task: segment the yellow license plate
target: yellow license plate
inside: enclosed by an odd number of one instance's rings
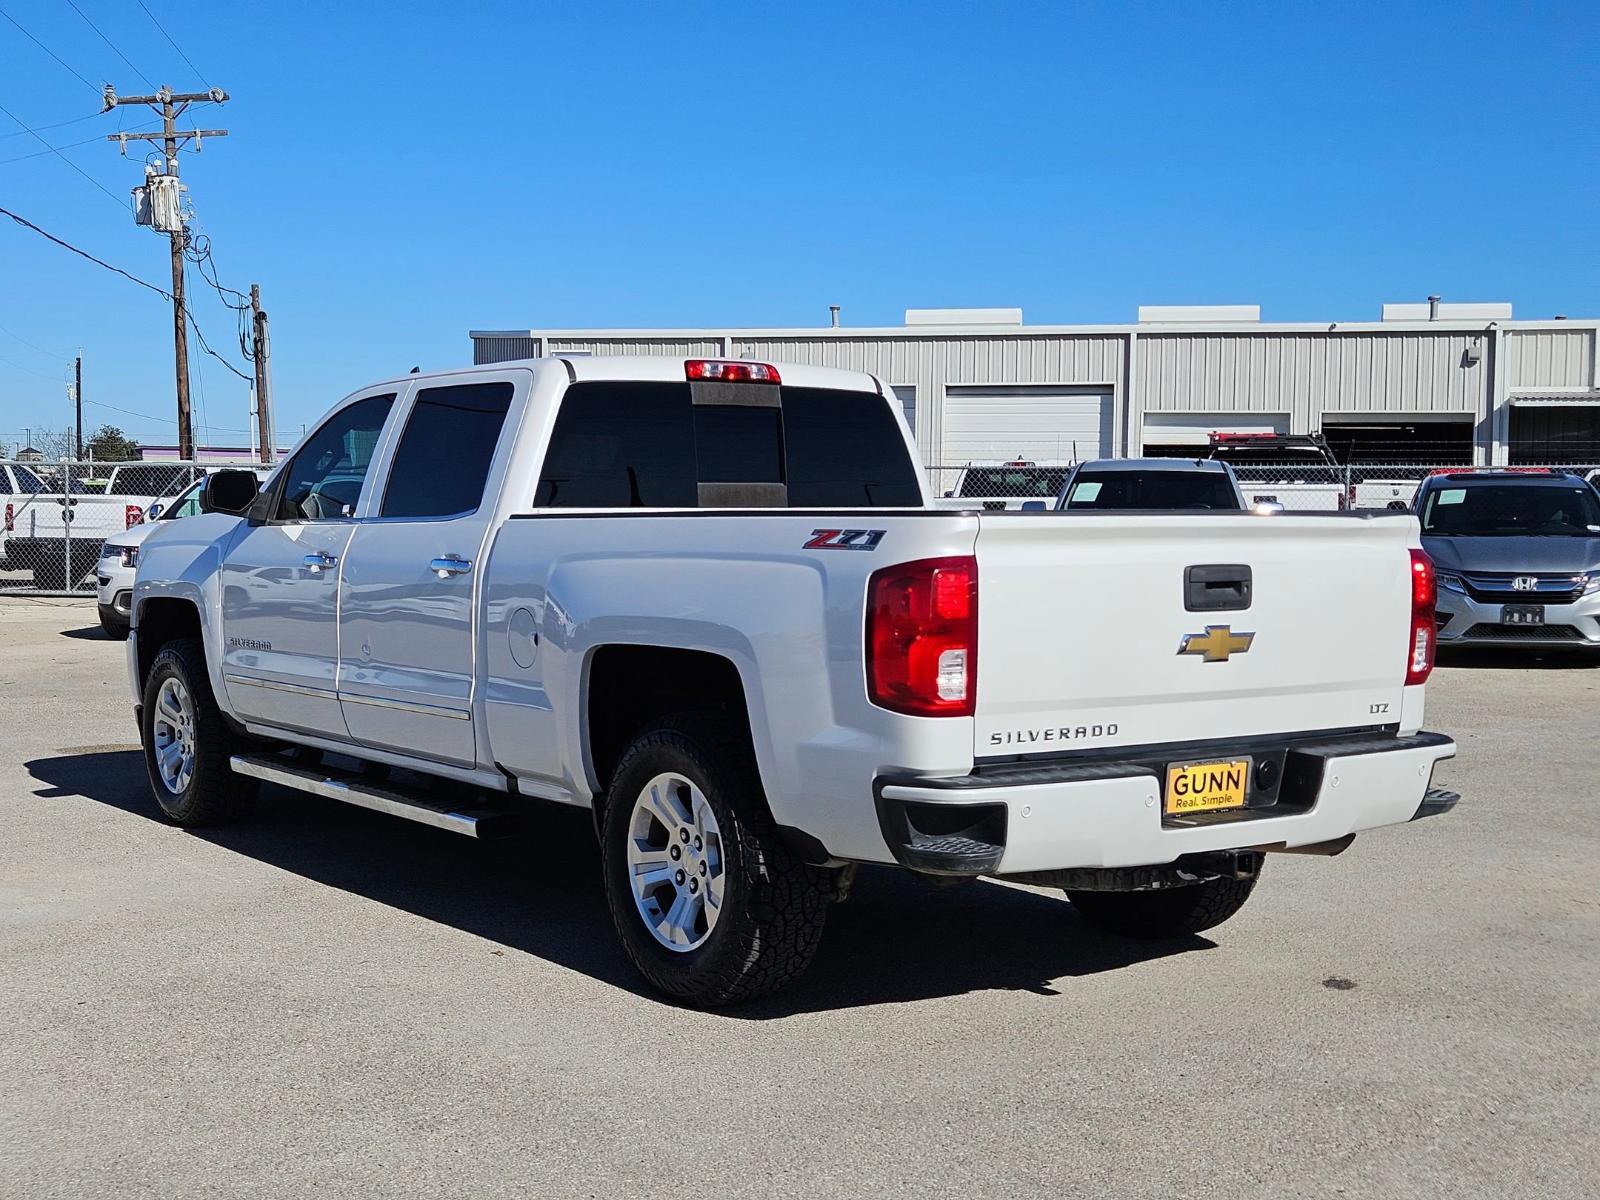
[[[1168,767],[1165,794],[1165,813],[1173,815],[1237,808],[1245,805],[1250,761],[1246,759],[1179,764]]]

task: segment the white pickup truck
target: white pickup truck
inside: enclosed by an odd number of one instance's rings
[[[1457,798],[1430,785],[1435,763],[1455,753],[1449,737],[1420,731],[1435,630],[1432,573],[1413,516],[965,512],[934,508],[892,390],[867,374],[788,364],[600,357],[529,361],[386,381],[346,397],[263,486],[249,472],[217,472],[204,483],[200,516],[164,523],[141,548],[127,657],[152,790],[169,819],[191,827],[234,817],[263,780],[481,837],[537,818],[537,800],[592,809],[609,905],[625,952],[654,986],[685,1003],[714,1006],[766,993],[798,975],[814,954],[830,900],[843,897],[859,864],[886,864],[952,880],[988,876],[1062,889],[1087,919],[1126,936],[1178,937],[1217,925],[1242,907],[1271,853],[1338,853],[1358,832],[1447,811]],[[532,858],[569,849],[529,844]]]
[[[102,489],[92,490],[78,473],[89,471],[85,464],[70,467],[71,485],[48,487],[11,505],[8,517],[7,561],[11,569],[31,570],[35,588],[57,591],[71,588],[96,569],[105,540],[140,523],[153,502],[179,494],[199,476],[200,469],[182,464],[131,462],[112,467]]]

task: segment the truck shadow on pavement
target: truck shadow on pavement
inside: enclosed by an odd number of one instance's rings
[[[1593,650],[1556,645],[1548,648],[1524,649],[1515,647],[1471,646],[1441,646],[1437,658],[1438,667],[1498,670],[1579,670],[1600,668],[1600,654]]]
[[[587,812],[552,805],[530,822],[534,832],[494,842],[480,842],[285,789],[269,787],[243,822],[187,835],[303,877],[478,936],[511,951],[529,954],[657,1001],[633,971],[615,940],[600,883],[598,857]],[[897,870],[864,868],[847,903],[833,907],[817,958],[806,975],[780,996],[719,1012],[730,1017],[759,1020],[795,1014],[928,999],[986,990],[1024,990],[1047,996],[1070,993],[1070,979],[1215,946],[1202,936],[1163,942],[1135,942],[1103,936],[1082,920],[1060,894],[981,881],[944,889]],[[29,761],[25,767],[42,786],[33,795],[50,801],[86,800],[166,825],[150,795],[140,751],[95,749]],[[550,854],[551,840],[564,852]]]

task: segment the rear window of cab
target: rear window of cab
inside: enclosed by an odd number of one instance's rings
[[[749,485],[768,497],[782,497],[787,507],[919,507],[923,501],[918,474],[888,403],[876,393],[770,384],[743,385],[735,391],[700,393],[729,403],[699,401],[689,382],[587,382],[570,385],[562,398],[533,503],[541,508],[701,508],[701,485]]]

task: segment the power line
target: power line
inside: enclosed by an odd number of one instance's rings
[[[60,382],[56,378],[22,365],[6,358],[0,357],[0,362],[19,370],[35,376],[55,382]]]
[[[90,27],[118,56],[132,70],[138,75],[154,90],[156,86],[98,27],[83,11],[74,0],[66,1]]]
[[[211,86],[203,74],[171,36],[166,29],[142,0],[135,0],[174,49],[195,74],[208,88]]]
[[[6,12],[0,8],[0,14],[60,65],[98,94],[101,90],[69,64],[62,59]]]
[[[57,359],[67,359],[72,357],[71,355],[45,349],[17,334],[3,325],[0,325],[0,331],[33,350],[45,356]]]
[[[112,192],[48,142],[42,136],[9,110],[0,105],[0,111],[9,117],[65,163],[113,201],[120,208],[125,208],[125,201]]]
[[[173,294],[93,255],[50,233],[23,217],[0,206],[0,214],[37,233],[59,246],[70,251],[151,291],[170,301],[177,301]],[[253,382],[252,378],[240,370],[210,347],[198,325],[194,321],[192,313],[185,304],[184,314],[203,350],[247,382]]]
[[[41,157],[67,149],[79,147],[90,143],[103,141],[103,134],[88,139],[59,146],[47,146],[47,149],[0,160],[0,165],[13,163]],[[140,129],[151,128],[144,126]]]
[[[96,119],[104,115],[103,110],[77,118],[33,127],[37,130],[41,131],[53,129]],[[27,135],[22,130],[6,133],[0,133],[0,141]]]
[[[50,233],[23,217],[0,206],[0,214],[10,218],[15,222],[39,234],[48,240],[108,270],[120,275],[168,300],[174,299],[171,293],[99,258]]]

